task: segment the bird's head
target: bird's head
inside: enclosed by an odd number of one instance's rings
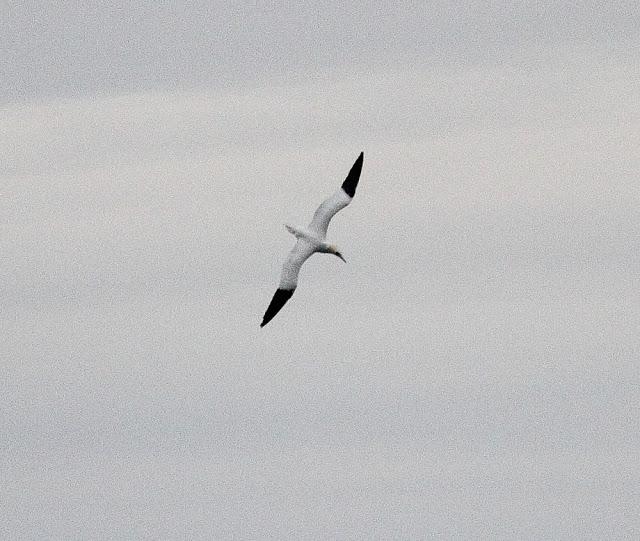
[[[337,247],[338,246],[332,245],[330,247],[330,253],[340,258],[342,261],[346,263],[346,261]]]

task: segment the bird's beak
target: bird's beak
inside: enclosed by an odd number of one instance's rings
[[[343,254],[338,253],[334,254],[342,260],[342,261],[346,263],[346,261],[342,255]]]

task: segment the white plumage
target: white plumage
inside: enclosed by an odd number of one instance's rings
[[[337,212],[344,208],[350,203],[352,199],[341,187],[331,196],[322,203],[315,212],[312,220],[308,227],[310,231],[315,233],[324,240],[325,239],[330,221]]]
[[[291,290],[296,289],[299,272],[304,263],[316,250],[316,245],[310,240],[299,238],[289,254],[283,265],[279,287],[280,289]]]
[[[333,254],[344,261],[342,255],[334,245],[329,244],[325,241],[329,223],[334,215],[349,204],[353,198],[359,179],[363,162],[363,153],[361,153],[355,162],[345,180],[337,191],[323,202],[315,212],[312,220],[307,229],[300,229],[287,225],[286,229],[297,237],[297,241],[284,263],[279,286],[271,301],[264,315],[261,327],[267,324],[280,310],[293,294],[297,285],[298,277],[301,267],[308,258],[316,252]]]

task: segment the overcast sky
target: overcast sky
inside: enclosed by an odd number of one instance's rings
[[[203,2],[86,5],[72,2],[5,2],[0,8],[0,510],[0,538],[23,539],[631,539],[640,536],[640,107],[640,9],[635,2],[495,2],[328,2],[304,3]],[[318,254],[305,265],[294,297],[266,328],[258,328],[293,240],[282,224],[306,225],[318,203],[337,188],[361,150],[366,154],[357,197],[332,223],[329,232],[349,263]]]

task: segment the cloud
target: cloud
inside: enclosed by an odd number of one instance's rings
[[[410,6],[378,1],[367,1],[348,4],[329,1],[313,5],[239,5],[233,2],[196,2],[181,6],[142,2],[134,6],[111,3],[95,6],[45,5],[27,2],[4,8],[0,47],[4,72],[0,85],[0,95],[4,100],[20,102],[40,97],[73,96],[183,88],[206,87],[226,88],[262,82],[283,82],[315,80],[324,73],[364,73],[393,66],[427,70],[453,65],[500,64],[527,51],[556,51],[569,43],[586,45],[589,50],[607,53],[628,49],[639,38],[633,2],[582,2],[557,2],[546,6],[497,2],[490,4],[479,2],[452,3],[437,1]]]
[[[227,6],[100,8],[12,7],[1,39],[13,42],[0,119],[1,282],[4,422],[1,435],[7,505],[4,537],[328,538],[351,537],[623,537],[636,528],[634,487],[637,440],[630,415],[639,400],[635,380],[638,343],[638,94],[630,43],[637,41],[629,4],[529,6],[431,3],[403,10],[392,4],[325,5],[284,10]],[[358,198],[332,222],[330,233],[350,262],[343,266],[317,255],[305,266],[297,294],[266,330],[257,328],[291,241],[282,223],[304,224],[323,197],[332,193],[361,149],[366,156]]]

